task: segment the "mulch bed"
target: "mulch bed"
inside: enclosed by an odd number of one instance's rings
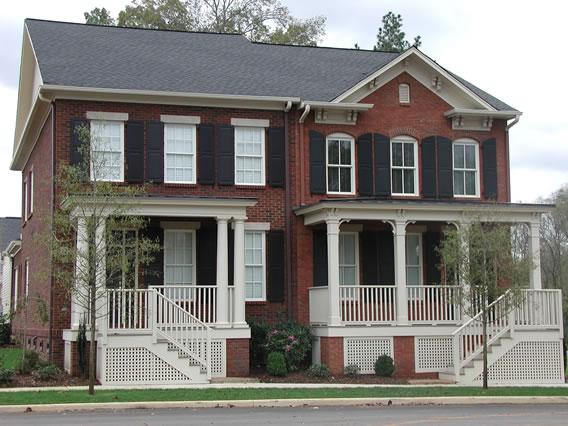
[[[390,377],[382,377],[370,374],[364,374],[354,378],[342,376],[330,376],[327,378],[322,378],[308,377],[305,370],[294,371],[290,373],[285,377],[276,377],[270,376],[263,371],[258,371],[252,374],[257,377],[261,383],[310,383],[333,384],[378,384],[401,385],[405,385],[409,384],[407,380]]]
[[[88,386],[88,379],[78,377],[74,377],[67,374],[63,374],[59,377],[55,379],[45,380],[40,380],[30,374],[23,375],[21,374],[15,374],[10,382],[6,383],[0,383],[0,388],[36,387],[68,386]]]

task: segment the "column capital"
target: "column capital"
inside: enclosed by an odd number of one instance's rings
[[[228,221],[232,218],[229,216],[217,216],[216,219],[217,223],[228,223]]]

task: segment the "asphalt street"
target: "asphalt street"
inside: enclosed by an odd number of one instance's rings
[[[0,420],[0,424],[11,425],[118,425],[122,426],[129,425],[248,425],[282,425],[299,424],[322,425],[503,425],[568,425],[568,404],[539,404],[537,405],[503,405],[409,406],[311,407],[289,408],[226,408],[147,410],[100,411],[90,412],[84,411],[44,413],[25,413],[3,414]]]

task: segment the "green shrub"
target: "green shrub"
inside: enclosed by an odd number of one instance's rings
[[[284,376],[287,374],[286,361],[284,355],[280,352],[272,352],[268,354],[267,365],[267,370],[270,375],[275,376]]]
[[[354,378],[359,377],[360,371],[359,367],[355,364],[350,364],[344,368],[344,376]]]
[[[11,326],[10,319],[8,315],[0,315],[0,346],[2,346],[10,344],[11,340]]]
[[[44,381],[56,378],[60,376],[62,372],[59,368],[52,364],[48,364],[38,368],[38,369],[33,372],[33,375],[40,380]]]
[[[251,330],[250,349],[250,361],[251,367],[264,366],[266,365],[266,345],[268,332],[272,328],[267,322],[254,320],[256,319],[248,318],[247,322]]]
[[[0,367],[0,383],[5,383],[11,381],[13,377],[14,372],[11,370],[6,369],[2,367]]]
[[[383,354],[376,360],[375,365],[375,374],[379,376],[387,377],[391,377],[395,370],[394,360],[390,356]]]
[[[322,378],[329,377],[330,371],[329,373],[329,368],[324,364],[321,364],[317,365],[313,365],[309,367],[306,373],[307,377],[313,377]]]
[[[21,374],[28,374],[37,368],[43,365],[43,363],[40,359],[38,353],[32,350],[25,350],[24,352],[23,359],[19,363],[16,369],[17,372]]]
[[[285,358],[288,371],[296,371],[300,365],[305,362],[306,357],[310,350],[312,342],[310,328],[292,321],[285,321],[276,325],[270,329],[267,335],[266,352],[279,352],[283,354]]]

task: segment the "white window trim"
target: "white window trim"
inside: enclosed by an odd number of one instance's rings
[[[168,233],[188,233],[192,234],[192,262],[193,266],[192,271],[192,284],[188,284],[195,287],[196,283],[196,272],[197,268],[196,261],[196,234],[195,230],[191,229],[175,228],[168,228],[164,230],[164,247],[163,254],[164,258],[163,273],[163,285],[181,285],[179,284],[166,284],[166,270],[167,266],[166,257],[166,251],[165,247],[166,235]]]
[[[100,181],[111,182],[124,182],[125,154],[124,121],[108,120],[92,120],[104,123],[116,123],[120,125],[120,136],[121,140],[120,144],[122,149],[121,150],[121,159],[120,164],[121,168],[120,175],[119,179],[99,179]],[[90,176],[91,180],[94,180],[93,173],[93,165],[92,160],[93,156],[92,143],[93,137],[97,137],[93,133],[93,129],[94,127],[91,121],[90,137],[91,135],[90,154]]]
[[[86,115],[87,119],[91,120],[100,121],[128,121],[129,117],[128,113],[107,112],[91,111],[87,111]]]
[[[29,210],[28,217],[32,215],[33,214],[34,200],[34,172],[33,165],[30,169],[28,176],[29,176],[29,183],[28,181],[29,189]]]
[[[14,269],[13,274],[14,280],[14,284],[13,305],[13,310],[14,312],[17,308],[18,302],[18,297],[19,277],[20,279],[19,274],[20,269],[19,266],[15,268]]]
[[[419,196],[419,185],[418,176],[419,172],[418,167],[418,141],[414,138],[410,136],[405,135],[401,135],[395,137],[391,139],[390,146],[390,156],[391,190],[391,194],[397,196]],[[414,149],[414,167],[402,166],[394,166],[393,163],[392,149],[393,143],[413,143]],[[394,183],[392,177],[392,169],[401,170],[414,170],[414,193],[394,193],[393,188]],[[403,173],[403,189],[404,187],[404,171]],[[404,156],[404,149],[403,154]]]
[[[262,235],[261,242],[262,240],[262,271],[261,275],[262,279],[262,296],[259,298],[250,298],[246,297],[246,266],[247,268],[246,259],[244,264],[245,270],[245,301],[249,302],[260,301],[266,301],[266,252],[266,231],[262,230],[245,230],[245,242],[246,240],[246,233],[261,233]],[[248,265],[251,266],[259,266],[255,264],[256,265]],[[246,248],[246,242],[245,244],[245,250]]]
[[[409,104],[410,102],[410,88],[409,84],[404,83],[400,83],[402,84],[399,84],[399,103],[404,104]],[[406,90],[406,98],[403,97],[403,90]]]
[[[422,233],[417,233],[413,232],[407,233],[406,232],[405,249],[408,245],[408,236],[414,235],[418,236],[418,252],[419,266],[418,264],[419,272],[419,281],[418,285],[420,286],[424,285],[423,280],[424,269],[423,268],[423,237]],[[406,282],[408,287],[408,266],[405,252],[405,266]],[[416,267],[418,265],[411,265],[412,267]]]
[[[326,184],[326,194],[340,194],[355,195],[355,148],[354,138],[346,133],[334,133],[327,136],[326,139],[325,149],[326,155],[326,166],[325,170]],[[328,181],[329,175],[329,150],[328,145],[330,139],[337,140],[346,140],[350,141],[351,145],[351,163],[350,167],[351,171],[351,189],[349,192],[335,191],[329,191],[329,185]],[[347,168],[347,166],[334,165],[331,167],[343,168]]]
[[[244,230],[247,231],[269,231],[270,229],[270,222],[245,222],[244,225]],[[233,221],[231,224],[231,229],[235,230],[235,224]]]
[[[29,263],[29,259],[26,259],[25,262],[25,290],[24,288],[25,293],[25,297],[28,297],[29,293],[29,278],[30,272]]]
[[[165,123],[164,128],[164,156],[163,160],[164,174],[164,182],[167,183],[190,184],[195,184],[197,172],[196,167],[196,156],[197,158],[196,147],[197,143],[196,138],[196,126],[191,124]],[[193,153],[169,152],[167,150],[167,134],[168,124],[173,125],[182,125],[186,126],[190,128],[192,132],[193,144]],[[173,154],[192,155],[192,160],[193,180],[188,181],[167,180],[167,163],[166,158],[168,154]]]
[[[479,150],[479,143],[473,139],[467,138],[462,138],[455,140],[452,144],[452,184],[454,193],[454,197],[463,198],[480,198],[480,173]],[[454,147],[457,145],[473,145],[475,148],[476,174],[475,185],[475,195],[457,194],[455,193],[454,180],[454,171],[470,171],[473,169],[464,169],[458,168],[457,170],[454,166]],[[465,189],[465,181],[464,183],[464,191]],[[464,157],[465,155],[465,149],[464,151]],[[464,159],[465,162],[465,156]]]
[[[29,200],[28,202],[29,193],[28,176],[24,176],[23,185],[24,186],[23,190],[24,194],[23,207],[22,217],[24,222],[27,221],[28,217],[28,206]]]
[[[258,157],[258,155],[237,155],[237,134],[239,130],[244,129],[251,127],[255,129],[265,126],[238,126],[233,130],[235,131],[234,138],[234,178],[235,186],[253,186],[264,187],[266,184],[265,170],[266,168],[266,157],[265,153],[266,137],[264,129],[260,132],[261,136],[261,183],[255,183],[237,182],[237,157]]]
[[[200,116],[190,116],[170,115],[160,115],[160,121],[167,124],[188,124],[197,125],[201,123]]]
[[[270,126],[270,124],[269,120],[265,119],[254,119],[236,118],[232,118],[231,121],[231,125],[237,127],[262,127],[266,128]]]

